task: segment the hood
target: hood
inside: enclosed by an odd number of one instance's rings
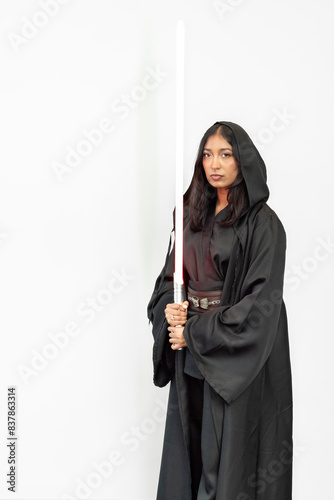
[[[241,169],[246,185],[249,197],[250,207],[252,207],[260,201],[266,201],[269,196],[269,190],[267,184],[267,176],[265,164],[259,152],[251,139],[245,130],[240,126],[232,122],[224,121],[220,121],[215,123],[225,125],[231,129],[235,137],[237,145],[240,165],[241,165]]]

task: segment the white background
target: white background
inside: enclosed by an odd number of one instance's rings
[[[0,265],[1,340],[0,375],[0,498],[39,499],[86,498],[116,500],[154,500],[158,479],[168,388],[158,389],[152,383],[152,337],[145,310],[167,252],[174,202],[175,109],[175,35],[177,18],[183,19],[186,27],[185,100],[185,190],[190,182],[199,141],[206,129],[218,120],[234,121],[244,127],[258,146],[267,166],[271,205],[285,225],[288,240],[285,291],[289,320],[294,392],[294,500],[332,499],[333,401],[332,285],[334,261],[332,210],[333,188],[332,140],[333,92],[333,3],[329,0],[221,0],[156,1],[57,0],[7,0],[0,3],[1,102]],[[7,491],[7,387],[15,385],[17,393],[17,493]],[[113,121],[113,130],[95,135],[95,144],[84,148],[85,135],[102,125]],[[66,168],[66,157],[73,148],[82,152]],[[68,170],[59,174],[60,163]]]

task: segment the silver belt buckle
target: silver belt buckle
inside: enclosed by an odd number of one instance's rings
[[[220,300],[216,300],[211,302],[209,302],[208,298],[204,298],[200,299],[196,296],[188,296],[188,299],[192,301],[192,302],[195,307],[199,307],[204,309],[208,309],[208,306],[214,304],[216,304],[220,303]]]
[[[188,299],[189,297],[189,301],[190,299],[195,307],[200,307],[199,300],[200,299],[196,296],[192,296],[194,297],[189,296]]]
[[[200,300],[200,307],[204,309],[208,309],[209,303],[208,298],[204,298]]]

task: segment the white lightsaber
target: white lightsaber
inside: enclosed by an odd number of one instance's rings
[[[174,303],[182,304],[184,298],[183,275],[183,158],[184,154],[183,149],[184,137],[184,65],[185,28],[183,20],[178,20],[177,25],[177,30],[176,57],[177,61],[176,68],[176,149],[175,192],[175,266],[173,278],[174,284]]]

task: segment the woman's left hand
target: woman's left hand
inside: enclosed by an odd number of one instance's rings
[[[169,326],[168,329],[170,333],[169,334],[170,340],[168,341],[172,344],[171,347],[174,351],[180,348],[186,347],[187,345],[183,335],[184,326]]]

